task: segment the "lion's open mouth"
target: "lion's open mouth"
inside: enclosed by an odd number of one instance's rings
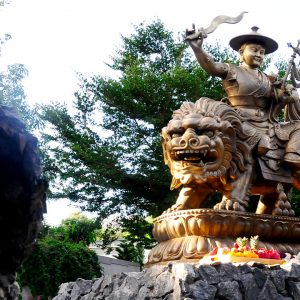
[[[202,149],[196,150],[189,149],[172,151],[171,154],[174,160],[187,162],[189,163],[196,164],[200,164],[198,165],[203,166],[207,163],[211,163],[215,162],[218,158],[217,156],[218,154],[216,150],[214,149],[208,149],[208,147],[203,147]]]

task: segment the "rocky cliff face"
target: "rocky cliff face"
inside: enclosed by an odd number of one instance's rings
[[[92,280],[87,280],[79,279],[75,282],[66,283],[62,284],[57,295],[54,299],[59,300],[95,299],[102,300],[131,300],[154,299],[177,300],[182,299],[186,300],[193,299],[226,299],[235,300],[244,299],[249,300],[264,299],[269,300],[300,299],[300,265],[287,263],[281,266],[277,266],[267,267],[261,264],[235,264],[229,263],[225,264],[217,263],[213,265],[207,265],[180,263],[171,263],[166,266],[153,266],[141,272],[122,273],[111,276],[104,276],[98,279]]]

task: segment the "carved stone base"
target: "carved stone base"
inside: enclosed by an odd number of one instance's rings
[[[159,244],[152,249],[148,257],[148,264],[153,264],[176,260],[186,261],[187,260],[198,260],[208,253],[215,247],[232,247],[234,240],[238,237],[259,235],[260,239],[260,243],[259,247],[274,248],[281,252],[287,252],[293,254],[300,252],[300,219],[293,217],[283,217],[267,215],[259,215],[251,213],[205,209],[195,209],[174,212],[162,215],[155,220],[153,234]]]

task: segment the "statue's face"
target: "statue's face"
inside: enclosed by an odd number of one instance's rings
[[[229,163],[223,167],[225,149],[224,142],[231,143],[230,138],[226,138],[226,130],[224,129],[228,124],[213,117],[205,116],[195,113],[191,113],[184,116],[181,120],[173,119],[169,122],[168,126],[164,128],[162,133],[163,141],[164,156],[168,165],[170,166],[172,175],[176,178],[180,179],[182,183],[186,183],[187,179],[191,180],[192,178],[199,181],[206,180],[207,177],[218,177],[226,172],[226,167],[229,168]],[[227,131],[233,132],[231,126]]]
[[[263,61],[265,54],[265,48],[261,45],[253,43],[251,43],[245,45],[244,49],[241,54],[242,60],[248,65],[253,68],[257,68],[260,67]]]

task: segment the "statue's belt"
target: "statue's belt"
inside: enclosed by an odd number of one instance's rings
[[[251,120],[258,121],[264,121],[268,119],[268,113],[267,109],[256,107],[238,106],[234,106],[234,108],[237,112],[237,113],[243,117],[250,118]]]
[[[266,110],[267,110],[266,106],[270,106],[267,104],[270,103],[270,99],[260,96],[249,95],[245,95],[243,96],[240,95],[236,96],[230,96],[228,97],[230,104],[234,107],[243,107],[251,109],[256,109],[260,108]]]

